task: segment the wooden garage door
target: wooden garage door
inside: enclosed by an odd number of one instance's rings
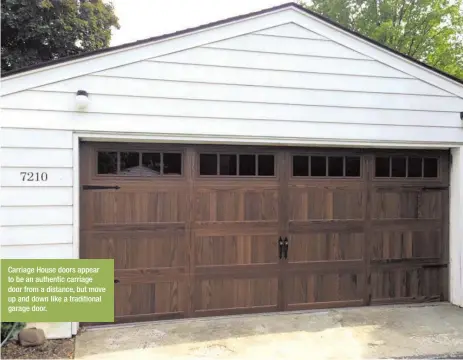
[[[281,152],[264,148],[204,147],[197,149],[197,170],[194,176],[194,208],[192,216],[192,275],[194,279],[192,285],[192,315],[199,316],[265,311],[275,311],[281,308],[279,276],[278,237],[281,232],[280,214],[281,198],[280,192]]]
[[[449,156],[447,152],[422,152],[407,153],[379,152],[374,155],[369,184],[369,199],[366,221],[365,235],[369,240],[367,258],[369,265],[367,269],[368,279],[367,284],[368,304],[384,304],[402,302],[420,302],[442,300],[448,300],[448,254],[449,168]]]
[[[281,148],[100,144],[84,143],[81,149],[81,258],[115,258],[116,321],[132,321],[152,319],[375,304],[443,300],[447,298],[448,156],[447,152],[387,152],[383,151],[290,149]]]
[[[81,223],[80,258],[113,258],[115,262],[115,319],[119,322],[181,317],[185,316],[188,300],[189,262],[189,217],[191,213],[188,192],[188,182],[185,175],[188,164],[188,156],[184,148],[128,145],[94,144],[82,144],[81,149]]]
[[[288,193],[281,196],[288,197],[285,236],[288,241],[288,257],[283,263],[284,278],[285,308],[289,310],[361,305],[447,300],[448,226],[448,153],[442,152],[338,151],[334,150],[302,151],[291,151],[291,167],[289,171],[288,186],[281,186]]]
[[[288,178],[287,228],[285,237],[288,241],[288,255],[284,267],[285,302],[288,310],[360,305],[364,303],[366,243],[365,232],[368,184],[366,158],[361,153],[353,151],[346,152],[336,151],[302,151],[291,151],[291,165]]]

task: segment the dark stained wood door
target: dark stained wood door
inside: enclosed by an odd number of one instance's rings
[[[187,145],[83,143],[81,147],[81,215],[80,258],[115,258],[115,314],[117,322],[246,313],[408,302],[447,300],[448,226],[448,152],[356,150]],[[278,239],[288,241],[288,256],[280,255]]]
[[[192,228],[193,259],[192,274],[194,281],[192,288],[193,316],[201,316],[275,311],[281,308],[279,281],[278,237],[280,232],[280,169],[281,154],[274,150],[256,147],[249,148],[239,147],[197,148],[197,168],[194,184],[194,204]]]
[[[370,298],[372,304],[384,304],[410,302],[422,302],[444,300],[448,300],[448,259],[449,161],[448,152],[427,151],[405,153],[378,151],[375,155],[376,164],[371,181],[371,226],[369,230],[369,256],[371,261]],[[408,165],[404,172],[403,161]]]
[[[367,214],[367,180],[363,155],[354,151],[349,152],[323,151],[292,151],[289,171],[288,188],[288,232],[285,236],[288,240],[288,255],[286,260],[284,280],[286,310],[294,310],[359,305],[363,304],[365,281],[365,269],[364,256],[366,239],[364,231]]]
[[[187,225],[190,211],[189,204],[188,181],[183,168],[186,155],[185,148],[153,147],[118,144],[92,144],[84,143],[81,147],[81,184],[83,188],[81,194],[80,258],[113,258],[115,262],[115,322],[128,322],[168,318],[185,317],[187,312],[189,270],[188,266],[188,254],[189,234]],[[116,185],[119,189],[110,189]]]
[[[287,236],[289,244],[288,258],[283,260],[285,309],[291,310],[377,304],[435,301],[447,299],[448,263],[448,152],[404,151],[400,152],[382,151],[313,151],[304,150],[291,152],[291,165],[288,183],[288,223]]]

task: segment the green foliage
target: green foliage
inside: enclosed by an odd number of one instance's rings
[[[302,2],[302,5],[339,23],[350,29],[360,33],[400,52],[457,77],[463,80],[463,0],[312,0],[310,4]]]
[[[1,341],[3,342],[8,335],[12,329],[15,323],[13,322],[1,322]],[[10,338],[11,338],[21,331],[26,325],[26,323],[22,322],[18,322],[14,328],[13,332],[10,334]]]
[[[112,27],[119,28],[118,19],[114,12],[113,5],[102,0],[1,0],[1,72],[13,70],[26,66],[102,48],[109,47]]]

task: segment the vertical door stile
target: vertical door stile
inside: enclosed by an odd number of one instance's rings
[[[287,151],[283,151],[278,154],[278,166],[280,190],[279,193],[279,232],[278,236],[282,238],[282,239],[289,238],[289,208],[288,204],[289,198],[289,179],[291,168],[289,159],[291,154]],[[278,305],[280,311],[285,311],[287,307],[287,291],[285,287],[286,275],[286,267],[287,261],[284,257],[280,260],[279,258],[280,269],[278,277]],[[275,250],[277,254],[278,249]]]
[[[371,272],[370,259],[371,255],[372,221],[372,216],[371,214],[372,210],[373,192],[372,183],[374,160],[373,155],[367,154],[363,158],[363,163],[364,173],[363,175],[364,187],[364,242],[363,246],[364,254],[364,305],[370,305],[371,301],[371,293],[372,289],[371,284]]]
[[[196,281],[194,276],[195,262],[195,241],[193,225],[196,211],[195,210],[194,178],[196,174],[196,157],[197,153],[193,147],[187,147],[184,165],[187,184],[186,194],[187,200],[187,216],[185,232],[185,242],[186,246],[185,253],[186,258],[185,291],[185,300],[186,317],[192,317],[194,312],[194,286]]]
[[[440,260],[442,264],[449,264],[449,232],[450,226],[449,222],[450,200],[449,193],[450,171],[451,164],[448,152],[441,156],[440,160],[442,165],[440,168],[442,182],[447,189],[441,191],[442,213],[442,222],[441,245]],[[440,280],[443,284],[441,288],[441,301],[448,301],[449,297],[449,267],[447,266],[440,272]]]

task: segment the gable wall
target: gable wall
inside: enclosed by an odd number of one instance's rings
[[[231,135],[270,137],[298,137],[322,139],[370,140],[424,142],[463,142],[459,113],[463,108],[463,100],[451,93],[384,64],[370,57],[293,23],[282,25],[172,53],[19,92],[4,97],[2,105],[9,113],[7,122],[16,126],[47,128],[66,130],[161,133],[169,133]],[[91,104],[87,114],[73,114],[75,93],[79,88],[90,92]]]

